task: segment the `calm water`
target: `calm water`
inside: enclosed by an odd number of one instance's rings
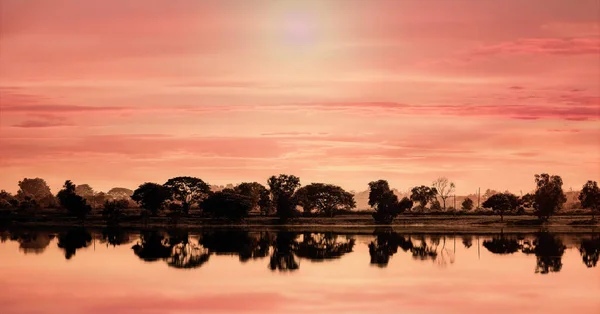
[[[466,235],[401,234],[385,231],[368,234],[347,234],[268,231],[216,230],[197,233],[149,231],[141,232],[125,232],[117,230],[91,231],[83,229],[71,229],[58,232],[25,231],[1,232],[0,255],[0,313],[337,313],[600,313],[600,268],[597,264],[600,252],[600,234],[553,234],[549,233]]]

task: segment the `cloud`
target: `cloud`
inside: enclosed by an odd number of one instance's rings
[[[580,55],[592,55],[600,53],[600,39],[592,37],[588,38],[575,38],[569,39],[547,38],[540,38],[520,39],[513,41],[509,41],[496,44],[480,46],[465,53],[467,57],[476,57],[489,56],[503,54],[543,54],[569,56]]]

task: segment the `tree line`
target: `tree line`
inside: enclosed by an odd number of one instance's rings
[[[42,178],[26,178],[19,182],[20,189],[14,196],[4,190],[0,192],[0,209],[6,211],[34,212],[43,207],[59,207],[65,209],[67,213],[82,220],[100,203],[102,214],[108,223],[118,223],[127,208],[137,205],[141,210],[141,217],[156,216],[163,212],[174,217],[186,216],[193,210],[205,217],[241,222],[252,210],[266,216],[275,215],[283,223],[302,215],[319,215],[331,218],[338,213],[355,209],[356,203],[353,194],[336,185],[315,182],[302,187],[299,178],[293,175],[281,174],[268,178],[266,186],[256,182],[246,182],[215,191],[206,182],[199,178],[186,176],[174,177],[161,184],[149,182],[143,183],[136,189],[114,188],[106,193],[95,193],[88,184],[76,185],[68,179],[55,197]],[[417,211],[428,207],[433,210],[446,211],[446,201],[455,189],[455,184],[443,177],[436,180],[429,186],[422,185],[412,188],[410,196],[399,199],[386,180],[379,180],[368,183],[369,193],[368,204],[374,211],[373,218],[376,224],[390,224],[399,215],[410,210]],[[524,213],[528,209],[545,222],[561,209],[566,200],[561,177],[544,173],[535,175],[535,190],[520,197],[508,192],[493,194],[481,204],[485,208],[489,208],[498,213],[502,221],[506,212]],[[596,181],[589,180],[582,188],[578,198],[582,207],[590,209],[594,220],[594,214],[600,210],[600,190]],[[467,198],[461,204],[462,210],[469,211],[474,208],[474,200]]]

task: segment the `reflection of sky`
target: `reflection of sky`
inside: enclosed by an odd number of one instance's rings
[[[163,262],[145,263],[133,254],[131,244],[115,247],[98,243],[77,251],[70,261],[64,260],[64,252],[56,247],[56,238],[52,241],[43,254],[24,254],[19,251],[17,242],[0,243],[0,286],[4,287],[0,300],[0,313],[267,313],[482,313],[597,313],[600,308],[600,268],[586,268],[576,248],[565,250],[562,271],[545,275],[534,274],[535,256],[518,253],[500,256],[491,254],[482,247],[478,255],[477,238],[473,237],[473,246],[468,250],[464,248],[460,239],[446,239],[445,250],[455,256],[455,262],[444,266],[438,262],[413,260],[412,256],[400,249],[391,258],[387,268],[369,266],[369,254],[365,237],[358,237],[354,251],[337,260],[315,263],[299,258],[300,269],[292,273],[270,272],[267,258],[240,263],[237,256],[213,255],[207,264],[198,269],[182,270],[170,268]],[[438,249],[444,245],[442,240]]]

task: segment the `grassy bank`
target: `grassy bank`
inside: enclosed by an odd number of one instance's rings
[[[190,229],[238,227],[251,228],[272,228],[323,230],[330,231],[340,229],[372,230],[383,227],[393,227],[394,230],[412,232],[443,232],[447,231],[460,232],[495,232],[502,230],[507,232],[534,231],[541,229],[558,232],[593,232],[600,231],[600,221],[591,221],[591,216],[581,214],[575,215],[561,214],[554,216],[547,222],[541,223],[535,216],[527,215],[506,215],[502,222],[499,216],[494,215],[462,214],[458,215],[440,214],[402,214],[395,219],[392,225],[376,225],[368,212],[339,215],[334,217],[300,217],[281,225],[277,217],[251,216],[241,222],[233,222],[211,219],[192,214],[176,219],[164,215],[142,219],[137,211],[129,211],[120,219],[119,226],[123,228],[176,228]],[[5,213],[0,216],[0,224],[5,226],[24,227],[62,227],[79,226],[83,224],[87,227],[106,227],[106,222],[98,211],[88,216],[84,222],[74,217],[69,216],[60,210],[45,210],[34,213]]]

